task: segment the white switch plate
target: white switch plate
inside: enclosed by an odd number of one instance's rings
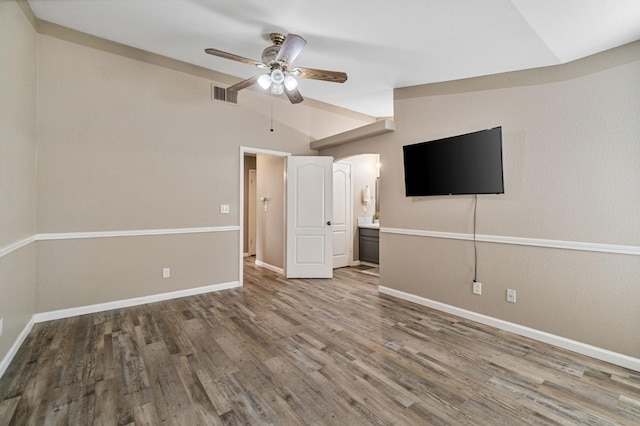
[[[170,268],[166,267],[168,268],[163,268],[162,273],[163,278],[169,278],[170,276]]]
[[[221,204],[220,207],[220,213],[222,214],[226,214],[230,213],[230,206],[226,204]]]
[[[3,318],[0,318],[0,336],[2,336],[3,332]]]

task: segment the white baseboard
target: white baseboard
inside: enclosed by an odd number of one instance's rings
[[[194,295],[224,290],[239,287],[241,286],[238,281],[218,284],[152,295],[91,305],[46,312],[34,314],[34,322],[36,323],[87,314],[139,305]]]
[[[563,348],[584,355],[620,366],[636,371],[640,371],[640,359],[555,335],[542,331],[477,313],[401,291],[382,286],[378,286],[379,292],[385,294],[448,313],[526,337]]]
[[[35,323],[34,318],[32,317],[13,344],[7,353],[0,362],[0,378],[2,377],[6,370],[17,353],[19,349],[32,329]]]
[[[256,260],[255,263],[256,266],[263,267],[279,274],[284,275],[284,271],[283,268],[276,267],[258,260]]]

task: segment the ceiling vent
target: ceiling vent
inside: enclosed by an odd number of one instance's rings
[[[212,83],[212,101],[214,100],[221,101],[229,103],[237,104],[237,91],[230,91],[225,88],[216,86]]]

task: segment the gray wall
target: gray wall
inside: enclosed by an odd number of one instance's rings
[[[320,152],[337,157],[378,150],[381,154],[381,214],[383,227],[406,230],[414,234],[426,231],[472,233],[473,196],[406,198],[404,194],[402,146],[502,125],[505,195],[479,195],[477,233],[482,235],[635,246],[640,246],[640,190],[640,142],[640,42],[635,43],[561,66],[395,90],[396,132]],[[483,296],[472,295],[473,247],[470,241],[381,233],[381,285],[401,291],[635,357],[640,357],[640,285],[640,260],[639,256],[479,242],[478,278],[483,284]],[[506,303],[505,289],[517,289],[518,304]]]

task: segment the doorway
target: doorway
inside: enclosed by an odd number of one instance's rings
[[[240,147],[240,201],[239,210],[243,216],[243,225],[240,229],[239,243],[240,247],[239,284],[243,284],[244,257],[255,255],[257,265],[279,273],[283,273],[284,261],[284,241],[285,235],[284,226],[285,220],[284,203],[284,160],[291,153],[248,147]],[[252,214],[255,221],[255,227],[250,223]],[[251,239],[255,246],[253,250],[249,248]],[[250,180],[253,176],[255,180],[252,186]]]
[[[359,225],[373,224],[374,216],[379,210],[379,194],[380,158],[379,154],[369,153],[365,153],[341,158],[337,159],[335,164],[349,164],[351,169],[351,184],[352,188],[350,201],[351,209],[351,219],[352,225],[350,233],[352,251],[352,255],[349,266],[360,265],[359,244]]]
[[[331,244],[332,232],[332,157],[322,156],[292,156],[288,153],[253,148],[241,147],[240,164],[240,196],[239,211],[246,216],[245,207],[248,203],[245,199],[245,195],[248,191],[246,180],[246,158],[252,154],[256,154],[256,191],[258,199],[256,213],[256,265],[266,267],[289,277],[312,278],[330,278],[332,274],[332,248]],[[243,271],[245,247],[245,234],[250,231],[244,220],[239,234],[240,246],[239,284],[243,284]]]

